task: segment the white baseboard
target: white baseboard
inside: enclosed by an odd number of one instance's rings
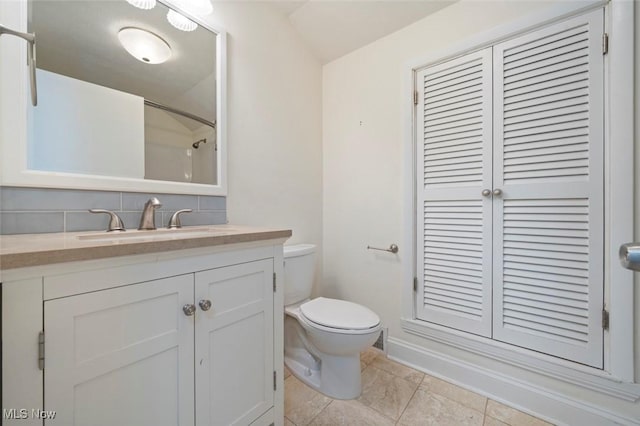
[[[444,353],[438,352],[392,337],[388,337],[387,346],[389,358],[411,367],[478,393],[555,424],[563,425],[640,425],[640,418],[629,417],[589,404],[554,391],[487,368],[478,366]]]

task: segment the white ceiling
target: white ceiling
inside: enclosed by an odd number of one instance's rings
[[[348,53],[396,31],[433,13],[453,3],[458,0],[415,0],[411,1],[401,0],[307,0],[303,1],[274,1],[272,6],[288,17],[292,24],[317,58],[324,64],[332,61]]]

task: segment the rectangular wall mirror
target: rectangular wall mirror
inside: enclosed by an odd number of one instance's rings
[[[36,34],[38,106],[26,104],[25,163],[20,174],[28,186],[82,187],[88,189],[104,189],[225,195],[224,96],[225,34],[212,28],[201,20],[158,0],[152,9],[142,9],[125,0],[26,0],[26,30]],[[27,67],[19,66],[22,75]],[[9,183],[17,177],[14,172]],[[15,152],[14,148],[2,151]]]

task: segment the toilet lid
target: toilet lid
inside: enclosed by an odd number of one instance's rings
[[[304,317],[313,322],[331,328],[357,330],[368,329],[377,326],[380,321],[379,317],[371,310],[358,304],[346,301],[320,297],[300,305],[300,310]]]

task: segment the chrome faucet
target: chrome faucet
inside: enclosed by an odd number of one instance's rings
[[[157,197],[151,197],[145,204],[142,214],[138,230],[156,230],[155,219],[155,210],[163,205],[160,202]]]

